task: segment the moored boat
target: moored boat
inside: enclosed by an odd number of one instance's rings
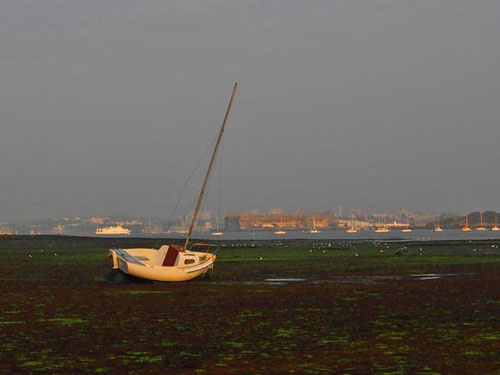
[[[500,231],[500,227],[498,227],[498,220],[496,212],[495,214],[495,223],[494,227],[491,228],[492,231]]]
[[[483,222],[483,215],[481,210],[480,215],[480,223],[479,227],[476,228],[477,231],[486,231],[487,229],[488,228],[484,227]]]

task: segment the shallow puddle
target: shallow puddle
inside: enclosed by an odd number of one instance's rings
[[[307,281],[307,279],[301,278],[271,278],[269,279],[265,279],[264,281],[269,284],[278,285],[286,284],[291,283],[303,282]]]
[[[384,284],[397,281],[405,280],[435,280],[445,278],[453,278],[474,275],[474,273],[427,273],[425,274],[412,274],[408,276],[400,275],[384,275],[362,276],[339,276],[326,279],[289,278],[267,278],[263,280],[246,281],[242,284],[251,285],[259,284],[272,285],[286,285],[295,283],[314,284]]]
[[[447,274],[441,273],[430,273],[426,274],[414,274],[410,275],[410,277],[416,280],[434,280],[444,278],[452,277],[469,276],[474,274],[472,273],[451,273]]]

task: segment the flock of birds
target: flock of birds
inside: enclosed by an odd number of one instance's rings
[[[318,250],[325,254],[327,252],[325,247],[331,248],[333,244],[329,243],[325,244],[319,242],[318,247],[309,249],[309,253],[313,253],[314,250]],[[410,251],[406,245],[397,249],[394,253],[394,255],[399,256],[407,253]],[[349,243],[340,242],[335,244],[341,247],[348,247],[356,250],[356,246]],[[372,242],[375,247],[383,246],[387,249],[391,249],[387,242]],[[255,243],[248,245],[245,242],[242,247],[256,247]],[[421,245],[419,248],[419,256],[423,255],[423,248]],[[500,245],[494,244],[490,247],[498,249]],[[359,253],[356,251],[352,254],[356,257],[360,257]],[[279,240],[278,245],[281,246],[286,245]],[[28,257],[32,259],[33,254],[29,252]],[[263,256],[260,256],[259,261],[265,260]],[[479,248],[474,248],[472,252],[477,252]],[[384,249],[380,249],[378,253],[384,253]],[[42,248],[39,252],[43,253],[46,251]],[[58,256],[58,252],[54,252],[53,255]],[[231,247],[235,247],[235,245],[231,243]],[[226,248],[226,245],[221,246]],[[471,241],[468,242],[475,244]]]

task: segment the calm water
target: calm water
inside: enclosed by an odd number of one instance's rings
[[[408,240],[413,241],[446,240],[482,240],[491,239],[500,240],[500,231],[478,231],[464,232],[460,230],[448,229],[444,229],[443,232],[435,232],[432,230],[414,230],[409,233],[404,233],[399,230],[394,230],[388,233],[376,233],[373,231],[364,230],[354,234],[349,234],[342,230],[324,230],[319,233],[309,233],[306,231],[289,231],[285,234],[280,235],[276,234],[272,231],[242,231],[226,232],[221,236],[213,236],[209,233],[197,234],[193,237],[197,239],[212,240],[216,239],[225,240],[253,240],[304,239],[347,240],[351,239],[356,240],[378,240],[389,241]],[[185,238],[185,234],[173,234],[169,235],[164,235],[161,237],[180,238]]]

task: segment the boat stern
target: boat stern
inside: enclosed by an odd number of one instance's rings
[[[107,253],[106,254],[106,260],[111,264],[113,269],[119,269],[118,259],[117,254],[115,249],[109,249]]]

